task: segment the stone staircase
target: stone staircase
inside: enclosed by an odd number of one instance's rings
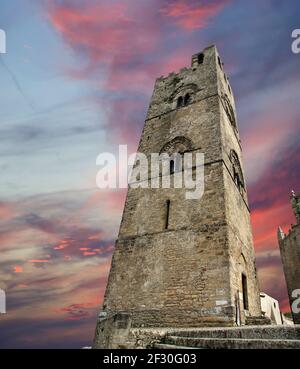
[[[272,323],[271,319],[265,316],[249,316],[247,317],[246,318],[246,325],[254,326],[263,325],[271,325]]]
[[[300,325],[294,326],[260,326],[248,326],[225,328],[203,328],[173,331],[165,335],[160,342],[155,343],[153,348],[162,349],[189,349],[193,348],[200,349],[300,349]]]

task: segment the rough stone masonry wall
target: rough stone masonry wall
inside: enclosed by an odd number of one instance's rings
[[[256,316],[260,316],[261,312],[259,292],[255,261],[252,233],[250,218],[250,211],[248,207],[248,202],[246,184],[244,189],[239,189],[234,180],[234,176],[231,158],[231,151],[234,150],[238,156],[245,183],[245,179],[242,156],[242,150],[238,133],[238,127],[234,127],[228,116],[220,98],[220,117],[222,137],[222,156],[224,163],[224,179],[226,202],[226,218],[228,225],[228,237],[230,257],[230,268],[232,288],[231,291],[233,301],[235,299],[238,291],[239,302],[241,307],[243,307],[242,290],[242,272],[247,276],[247,283],[249,307],[249,315]],[[234,109],[234,100],[232,92],[229,86],[227,78],[222,69],[218,67],[219,97],[226,93]],[[245,322],[245,315],[242,308],[242,322]]]
[[[256,272],[255,259],[253,247],[253,243],[251,233],[251,227],[249,214],[245,204],[227,169],[224,169],[224,181],[226,189],[226,196],[230,197],[230,201],[226,202],[226,217],[228,225],[228,238],[230,258],[230,274],[232,299],[236,297],[237,291],[242,315],[242,323],[245,323],[245,313],[243,310],[243,297],[242,293],[243,289],[242,284],[242,273],[246,275],[247,279],[247,290],[249,306],[248,313],[252,316],[261,316],[261,310],[257,277]],[[244,212],[236,212],[237,207],[238,208],[244,209]]]
[[[133,312],[132,326],[201,326],[204,321],[208,324],[232,324],[233,312],[230,300],[228,256],[226,234],[226,225],[224,221],[224,209],[222,185],[222,165],[217,163],[205,167],[205,192],[202,200],[185,200],[185,189],[159,190],[129,190],[126,211],[122,225],[122,237],[119,237],[113,259],[105,302],[110,312],[121,310]],[[164,231],[165,215],[165,199],[171,199],[169,229]],[[137,223],[142,225],[138,230],[133,228]]]
[[[292,227],[289,233],[280,243],[281,256],[282,258],[285,276],[288,292],[291,307],[295,298],[292,297],[292,292],[297,289],[300,290],[300,224]],[[292,312],[293,318],[295,324],[300,324],[300,313]]]

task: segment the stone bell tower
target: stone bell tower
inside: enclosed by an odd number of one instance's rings
[[[129,188],[102,309],[99,317],[94,346],[106,346],[101,336],[107,334],[105,322],[121,313],[130,316],[131,327],[173,327],[232,326],[245,323],[247,316],[260,316],[261,312],[246,187],[242,162],[242,151],[237,122],[233,94],[219,55],[214,45],[193,56],[190,67],[157,79],[155,85],[138,150],[148,156],[152,153],[200,152],[205,154],[204,178],[204,193],[201,199],[185,199],[185,188],[157,189]],[[121,319],[120,327],[126,330],[126,323]]]

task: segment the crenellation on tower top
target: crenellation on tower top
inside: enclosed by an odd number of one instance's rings
[[[277,232],[278,241],[281,242],[286,236],[281,227],[279,225]]]
[[[297,223],[298,224],[300,224],[300,193],[296,193],[292,190],[291,192],[290,199],[292,207]]]
[[[192,101],[194,102],[202,100],[208,97],[213,96],[218,94],[217,58],[216,57],[217,50],[215,46],[204,49],[201,53],[197,53],[192,57],[197,59],[200,54],[204,54],[200,64],[197,60],[197,66],[191,67],[183,67],[178,73],[172,72],[165,77],[161,77],[156,80],[152,98],[147,115],[147,119],[151,119],[159,115],[169,113],[177,108],[174,98],[174,92],[184,88],[184,87],[192,84],[198,88],[193,91]]]

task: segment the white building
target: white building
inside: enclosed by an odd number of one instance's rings
[[[263,314],[267,317],[271,319],[273,325],[287,325],[292,323],[290,319],[287,318],[281,313],[278,301],[265,293],[261,292],[260,295],[261,307]]]

